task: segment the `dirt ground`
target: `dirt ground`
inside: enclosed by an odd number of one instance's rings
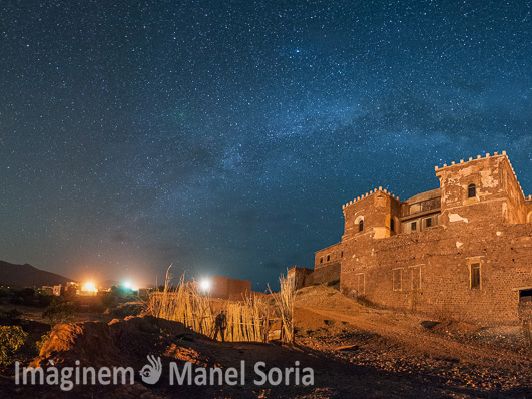
[[[431,386],[438,390],[438,395],[444,397],[532,397],[532,353],[526,344],[520,326],[509,326],[488,328],[462,322],[436,322],[422,317],[363,306],[333,289],[324,287],[314,287],[301,290],[298,296],[296,314],[299,343],[354,365],[370,367],[376,370],[385,371],[409,380],[416,386]],[[416,387],[409,394],[415,395]]]
[[[56,327],[52,335],[56,337],[44,346],[39,356],[32,363],[46,365],[50,360],[56,364],[71,365],[78,359],[85,365],[110,365],[131,366],[139,371],[145,363],[147,354],[161,355],[164,371],[171,360],[183,366],[188,361],[198,367],[239,367],[242,360],[246,362],[246,385],[209,387],[169,386],[166,374],[156,385],[146,385],[136,381],[133,386],[81,387],[64,394],[57,388],[23,387],[14,385],[12,376],[0,377],[0,397],[85,398],[175,398],[179,397],[226,398],[489,398],[532,398],[532,358],[517,327],[482,328],[464,323],[436,322],[421,317],[362,306],[330,287],[310,287],[298,292],[295,314],[296,318],[297,344],[291,347],[274,344],[232,343],[221,344],[187,330],[178,323],[147,317],[132,317],[107,323],[102,321],[70,324]],[[256,387],[253,383],[253,363],[264,361],[267,367],[294,367],[297,361],[302,367],[312,367],[315,371],[315,386],[288,385]]]

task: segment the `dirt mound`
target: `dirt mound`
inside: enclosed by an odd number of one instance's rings
[[[354,311],[364,311],[365,308],[354,300],[344,295],[339,291],[331,287],[324,286],[319,286],[307,287],[297,291],[296,300],[296,306],[316,308],[322,308],[331,310]]]
[[[45,365],[52,361],[56,364],[73,364],[78,359],[80,363],[95,366],[103,366],[133,364],[144,361],[144,356],[161,348],[170,340],[176,337],[191,334],[182,324],[158,319],[151,317],[129,317],[123,320],[113,320],[109,323],[99,322],[92,322],[61,324],[56,325],[52,330],[48,339],[42,347],[38,357],[32,362],[32,366]]]

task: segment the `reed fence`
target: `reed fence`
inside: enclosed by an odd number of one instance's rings
[[[220,311],[224,310],[227,324],[225,332],[225,341],[234,342],[267,342],[276,338],[291,344],[294,340],[293,311],[295,295],[295,287],[291,279],[280,277],[281,289],[278,293],[270,291],[270,295],[247,293],[238,301],[211,298],[200,292],[195,282],[187,282],[182,275],[177,285],[172,287],[168,270],[164,285],[161,290],[152,293],[148,299],[147,313],[160,318],[181,322],[185,326],[198,333],[213,338],[215,330],[215,318]]]

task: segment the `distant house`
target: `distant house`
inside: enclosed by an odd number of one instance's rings
[[[62,285],[54,285],[52,294],[55,296],[61,296],[63,289]]]
[[[52,296],[53,294],[53,287],[51,286],[43,286],[37,291],[42,295]]]
[[[249,294],[251,291],[251,282],[247,280],[243,280],[235,279],[223,276],[215,276],[210,279],[211,281],[211,286],[208,293],[211,297],[223,299],[227,299],[238,300],[242,299],[243,295]]]

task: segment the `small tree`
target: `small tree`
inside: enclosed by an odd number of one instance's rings
[[[73,317],[75,312],[75,306],[70,302],[56,302],[58,303],[53,303],[43,312],[42,317],[46,319],[53,325],[58,323],[62,323],[70,321]]]
[[[23,345],[28,335],[20,326],[0,326],[0,365],[4,366],[9,365],[12,361],[13,356]]]

